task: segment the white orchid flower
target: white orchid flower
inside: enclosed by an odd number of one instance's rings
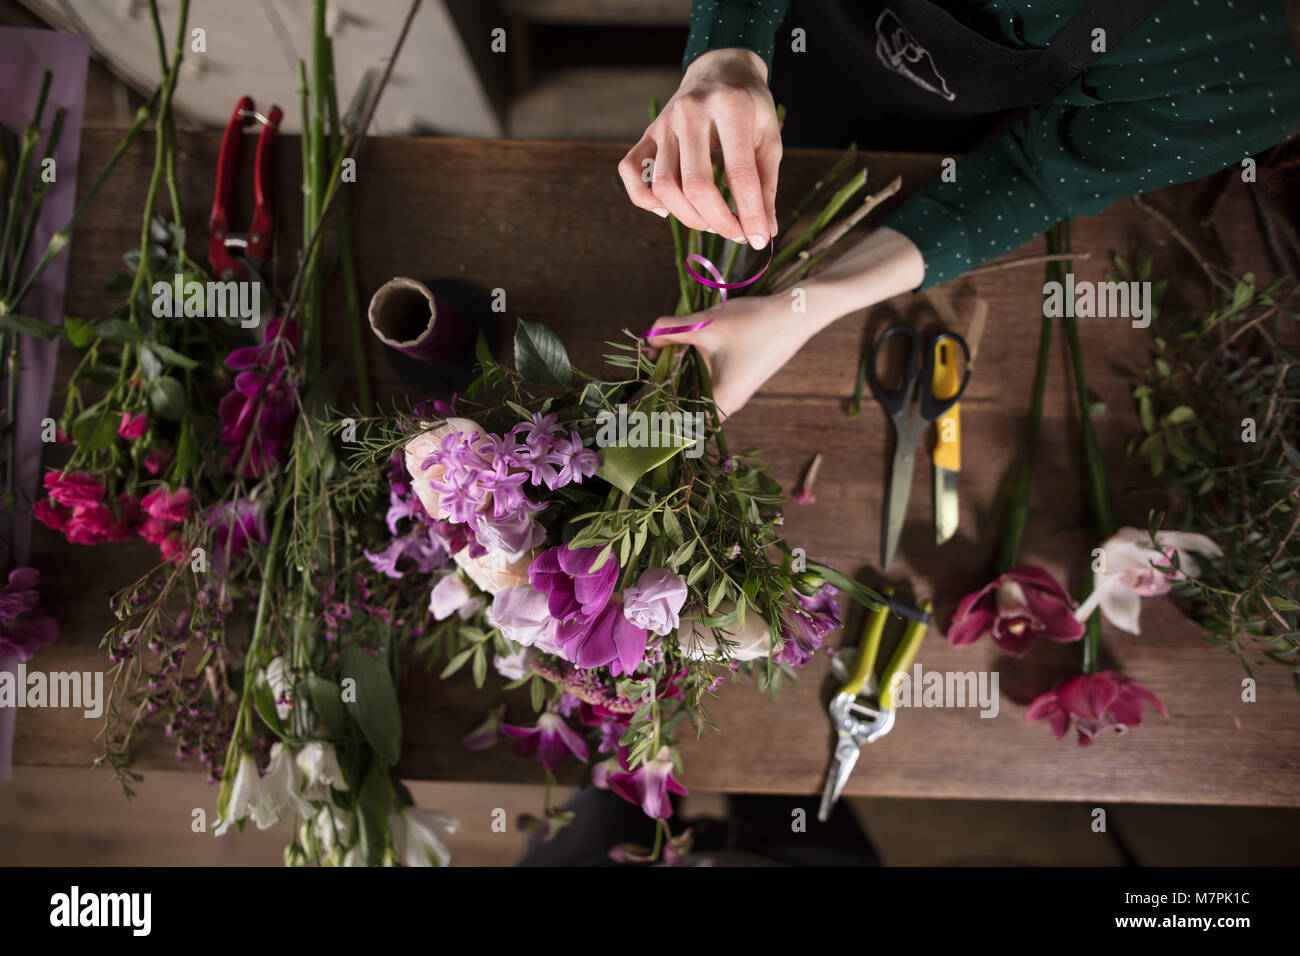
[[[277,744],[272,747],[271,762],[266,778],[262,776],[252,755],[245,752],[241,757],[232,786],[226,813],[214,830],[214,835],[221,836],[235,823],[247,817],[260,829],[266,829],[278,822],[285,801],[282,778],[286,772],[287,760],[282,745]]]
[[[304,779],[299,791],[304,798],[315,801],[328,801],[330,787],[340,790],[348,790],[348,785],[339,765],[335,748],[331,743],[320,741],[310,741],[296,755],[296,764]]]
[[[290,698],[292,687],[285,660],[282,656],[277,656],[265,667],[265,676],[274,696],[276,713],[280,720],[286,720],[292,711],[292,702]]]
[[[1168,593],[1176,580],[1198,577],[1201,569],[1191,553],[1199,553],[1217,557],[1223,556],[1220,547],[1206,536],[1196,533],[1169,531],[1157,532],[1154,538],[1160,549],[1152,547],[1149,532],[1127,526],[1103,543],[1091,594],[1075,612],[1076,620],[1085,621],[1098,607],[1106,620],[1118,628],[1134,635],[1139,634],[1140,598]],[[1178,555],[1178,570],[1171,573],[1172,557]]]
[[[389,821],[393,847],[403,865],[414,867],[445,866],[450,863],[450,853],[442,840],[458,831],[460,826],[457,820],[439,811],[423,810],[410,806],[405,808],[399,813],[390,813]]]

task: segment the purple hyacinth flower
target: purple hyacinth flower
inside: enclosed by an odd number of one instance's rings
[[[604,609],[615,589],[619,572],[617,562],[610,558],[595,573],[589,570],[602,549],[594,547],[573,549],[566,544],[547,549],[532,562],[528,570],[530,582],[535,590],[548,596],[548,610],[558,621],[567,622],[577,617],[589,619]]]
[[[570,753],[584,763],[588,758],[588,748],[586,742],[558,714],[543,712],[534,728],[525,728],[503,723],[500,726],[501,732],[519,741],[515,747],[516,753],[522,756],[536,755],[543,768],[552,771],[557,770],[565,761]]]

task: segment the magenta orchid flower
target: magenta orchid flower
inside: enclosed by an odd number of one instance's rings
[[[1074,603],[1063,587],[1045,570],[1038,566],[1021,565],[1010,569],[982,589],[966,596],[959,604],[948,632],[949,644],[955,647],[966,646],[989,634],[1003,651],[1014,657],[1023,657],[1041,636],[1059,642],[1076,641],[1082,637],[1085,627],[1073,616]]]
[[[1159,700],[1145,688],[1115,671],[1108,670],[1092,674],[1082,674],[1067,681],[1054,690],[1039,696],[1027,709],[1024,719],[1032,721],[1048,718],[1056,739],[1063,738],[1072,725],[1077,730],[1079,746],[1088,746],[1103,732],[1123,733],[1141,723],[1145,705],[1149,704],[1167,718],[1168,713]]]
[[[588,758],[588,748],[584,739],[576,732],[557,714],[548,712],[540,715],[535,726],[528,728],[502,723],[500,729],[502,733],[519,741],[515,746],[515,752],[522,756],[536,755],[543,768],[550,771],[558,770],[571,754],[584,763]]]
[[[639,805],[646,815],[655,819],[668,819],[673,814],[669,792],[684,796],[689,792],[673,776],[674,767],[668,746],[662,746],[655,757],[634,770],[609,773],[604,777],[604,782],[610,790],[629,802]]]

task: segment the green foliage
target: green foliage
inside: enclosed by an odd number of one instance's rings
[[[1289,277],[1264,286],[1249,274],[1215,294],[1208,313],[1199,316],[1173,315],[1158,306],[1166,288],[1162,281],[1152,289],[1157,308],[1153,323],[1150,358],[1133,393],[1142,434],[1129,442],[1129,453],[1141,456],[1170,496],[1166,514],[1153,517],[1153,525],[1206,534],[1223,549],[1223,558],[1201,560],[1202,576],[1174,582],[1174,594],[1196,605],[1198,622],[1210,643],[1235,653],[1248,670],[1261,656],[1293,670],[1300,690],[1300,637],[1296,585],[1300,562],[1300,414],[1300,357],[1284,345],[1297,339],[1296,281]],[[1115,262],[1121,278],[1137,278],[1151,272],[1149,256],[1131,273],[1122,259]]]

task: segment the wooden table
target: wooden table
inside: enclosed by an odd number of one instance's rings
[[[926,670],[999,672],[1000,714],[983,720],[974,709],[901,709],[894,732],[867,749],[846,792],[865,795],[1300,806],[1300,702],[1281,667],[1260,666],[1257,703],[1242,703],[1242,671],[1236,659],[1207,645],[1170,601],[1144,601],[1141,638],[1105,628],[1105,653],[1113,664],[1155,692],[1171,711],[1130,733],[1084,750],[1023,719],[1025,703],[1077,665],[1079,648],[1042,643],[1025,661],[1002,657],[991,642],[956,651],[933,631],[917,657]],[[602,144],[393,139],[372,141],[360,159],[353,214],[364,295],[392,276],[453,277],[507,293],[509,316],[548,323],[564,338],[578,367],[598,372],[604,341],[672,309],[676,291],[668,227],[627,204],[614,174],[621,147]],[[909,314],[921,301],[905,295],[827,329],[772,379],[728,427],[731,446],[765,448],[775,477],[790,489],[815,452],[826,456],[812,504],[787,506],[785,527],[791,544],[875,585],[882,492],[891,442],[885,418],[872,402],[856,420],[843,414],[861,349],[883,324]],[[984,582],[996,535],[1000,483],[1022,444],[1038,337],[1044,269],[1030,266],[955,281],[947,288],[960,305],[974,291],[992,306],[977,371],[962,402],[964,453],[959,537],[938,549],[932,541],[928,468],[918,467],[908,522],[890,582],[936,601],[941,625],[961,595]],[[728,688],[710,710],[723,732],[683,746],[686,785],[705,790],[819,794],[832,741],[826,714],[827,658],[818,654],[799,687],[785,687],[777,703],[750,686]],[[1063,344],[1056,336],[1023,560],[1043,564],[1078,590],[1090,558],[1076,416],[1071,410]],[[457,742],[500,696],[495,676],[486,691],[416,672],[402,687],[405,729],[403,774],[412,778],[499,781],[540,780],[534,766],[500,747],[483,755],[464,752]],[[152,559],[148,545],[75,548],[39,528],[32,561],[46,573],[45,592],[63,620],[63,640],[37,658],[44,670],[103,669],[98,642],[110,619],[104,598]],[[1140,461],[1124,458],[1124,442],[1138,427],[1129,392],[1150,338],[1121,318],[1080,321],[1090,387],[1109,410],[1096,423],[1111,469],[1121,523],[1142,526],[1161,492]],[[74,238],[68,313],[95,316],[112,303],[100,284],[135,240],[152,147],[147,136],[133,150]],[[1079,279],[1101,279],[1111,251],[1157,253],[1157,276],[1171,278],[1171,298],[1200,305],[1204,290],[1192,261],[1127,201],[1100,216],[1075,222],[1074,247],[1093,256],[1074,265]],[[66,710],[20,713],[15,748],[17,764],[86,765],[98,752],[96,724]],[[216,133],[186,137],[182,170],[193,251],[200,252],[219,140]],[[1244,186],[1236,182],[1221,204],[1220,226],[1238,272],[1271,273]],[[277,157],[282,282],[290,274],[298,217],[296,139],[284,137]],[[939,156],[865,155],[875,189],[902,173],[906,195],[939,173]],[[780,207],[785,212],[832,161],[829,153],[791,151],[783,162]],[[1182,223],[1191,223],[1204,183],[1164,190],[1151,199]],[[117,141],[109,131],[85,133],[83,189]],[[138,754],[141,767],[176,765],[158,733]],[[373,341],[370,360],[384,390],[401,390]],[[532,711],[524,697],[513,697],[510,716],[527,722]],[[856,640],[859,618],[852,614],[843,639]],[[1038,239],[1011,256],[1042,252]]]

